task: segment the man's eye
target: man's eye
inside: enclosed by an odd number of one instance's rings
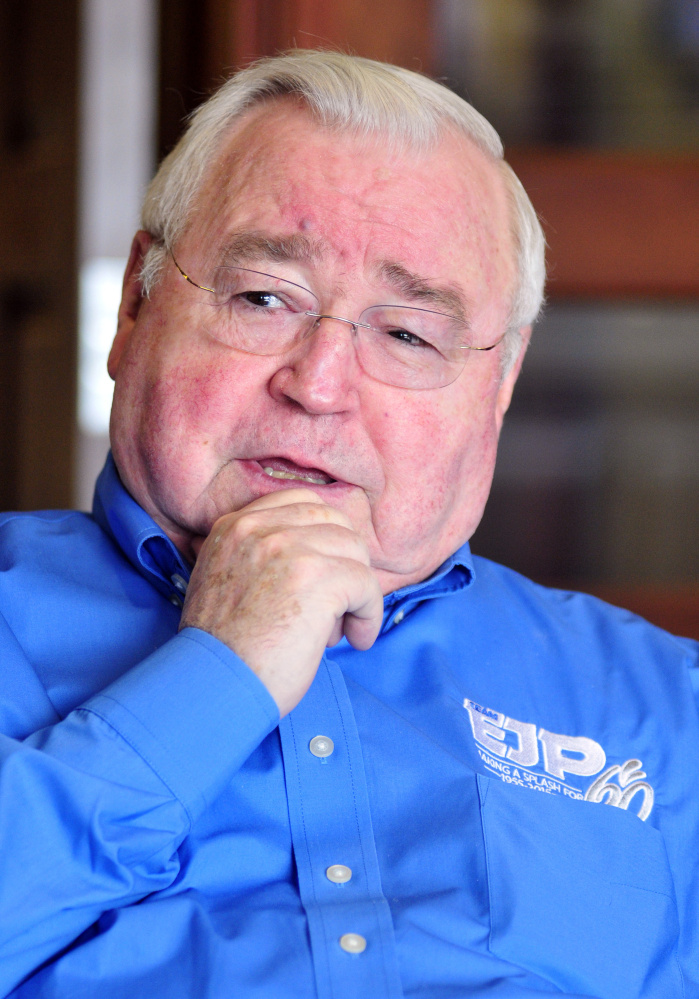
[[[258,308],[273,310],[287,308],[287,304],[280,297],[273,293],[268,291],[248,291],[239,293],[238,298]]]
[[[403,328],[387,329],[385,332],[394,339],[409,346],[418,347],[431,347],[429,343],[417,335]]]

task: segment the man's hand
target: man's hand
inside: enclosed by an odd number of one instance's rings
[[[301,488],[274,492],[217,521],[201,547],[187,593],[180,627],[193,626],[207,631],[229,646],[259,677],[277,703],[282,717],[295,707],[310,686],[326,646],[333,645],[345,634],[356,649],[368,649],[377,637],[382,620],[383,600],[377,577],[371,569],[368,550],[345,515],[323,502],[313,491]]]

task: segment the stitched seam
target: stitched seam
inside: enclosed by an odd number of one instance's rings
[[[492,885],[493,879],[491,875],[492,869],[492,863],[490,857],[489,844],[487,830],[484,815],[486,800],[489,788],[489,782],[485,787],[485,791],[481,796],[481,782],[476,778],[477,791],[480,799],[481,825],[483,837],[485,858],[488,893],[490,908],[489,949],[492,951],[493,924],[497,917],[497,910],[494,895],[492,889]]]
[[[686,988],[684,975],[681,968],[677,954],[675,949],[674,962],[677,968],[682,988],[682,995],[683,999],[685,999],[686,995]]]
[[[347,755],[350,778],[350,783],[352,791],[352,798],[357,836],[360,846],[362,857],[365,878],[367,878],[367,863],[361,831],[358,813],[355,786],[355,778],[350,755],[348,751]],[[343,717],[335,687],[335,683],[330,670],[328,668],[328,673],[338,713],[340,718],[345,745],[347,748],[348,744],[347,735]]]
[[[368,883],[368,867],[357,807],[356,782],[350,754],[348,750],[347,754],[351,788],[357,835],[361,851],[365,878]],[[331,671],[328,667],[328,676],[330,680],[337,709],[339,714],[346,748],[348,746],[347,734],[336,688],[334,679]],[[386,955],[383,937],[382,934],[381,945],[383,958],[381,965],[387,991],[390,985],[386,963]],[[373,910],[380,927],[379,915],[382,901],[372,896],[371,901]],[[377,873],[380,881],[380,874],[377,861]]]
[[[322,925],[324,939],[326,943],[323,956],[326,964],[326,977],[330,985],[331,994],[334,995],[334,987],[333,978],[330,972],[327,950],[327,942],[329,938],[323,907],[318,901],[316,893],[316,884],[311,856],[306,833],[306,825],[302,794],[301,793],[301,777],[300,779],[298,744],[291,713],[288,718],[294,750],[294,765],[297,781],[299,808],[301,816],[301,822],[304,834],[304,844],[310,876],[314,908],[320,919]]]
[[[426,731],[417,726],[411,719],[402,714],[394,707],[382,701],[355,680],[349,680],[349,683],[359,687],[361,691],[379,705],[382,709],[390,712],[403,723],[427,741],[456,762],[475,773],[472,766],[464,759],[445,747]],[[447,693],[446,697],[463,712],[462,701]]]
[[[3,619],[8,630],[22,652],[25,656],[26,660],[32,671],[48,702],[55,713],[60,722],[67,716],[61,714],[46,688],[37,671],[34,664],[27,655],[9,621],[3,615]],[[19,517],[10,519],[21,519]]]
[[[669,899],[674,904],[675,900],[673,896],[667,892],[639,885],[624,881],[612,880],[608,882],[611,885],[615,885],[630,888]]]
[[[138,757],[152,770],[174,798],[180,803],[187,816],[189,828],[188,833],[191,829],[194,822],[187,806],[154,764],[111,722],[100,712],[94,708],[80,707],[77,711],[95,715],[114,732],[123,742],[127,744]],[[102,695],[117,704],[140,724],[140,720],[127,709],[108,695]],[[153,738],[152,733],[147,733]]]

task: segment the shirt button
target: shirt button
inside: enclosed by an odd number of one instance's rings
[[[401,623],[404,617],[404,610],[399,610],[395,616],[393,620],[394,624],[396,625]]]
[[[171,581],[177,591],[182,594],[185,594],[187,589],[187,583],[185,579],[179,574],[176,573],[171,576]]]
[[[352,879],[352,871],[348,866],[337,864],[336,865],[332,865],[326,869],[326,877],[332,882],[338,884],[343,884]]]
[[[183,608],[183,603],[180,597],[176,594],[173,594],[169,597],[169,601],[175,606],[179,608]]]
[[[311,740],[309,744],[310,751],[315,757],[322,758],[329,757],[334,751],[334,741],[329,737],[318,735]]]
[[[352,954],[360,954],[366,949],[367,943],[366,939],[361,935],[354,933],[346,933],[340,937],[339,942],[341,948],[346,952]]]

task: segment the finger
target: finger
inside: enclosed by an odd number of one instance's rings
[[[268,517],[269,511],[256,511],[241,519],[233,515],[227,515],[215,523],[208,537],[196,537],[191,541],[198,565],[201,561],[209,562],[213,559],[229,560],[232,552],[242,542],[252,538],[259,542],[270,541],[276,536],[279,543],[304,544],[302,535],[294,536],[292,532],[300,528],[319,529],[326,526],[335,526],[351,532],[351,527],[344,523],[346,518],[322,514],[320,519],[313,513],[319,509],[308,505],[301,509],[293,507],[279,509],[272,520]]]
[[[328,504],[312,490],[304,487],[292,487],[287,489],[275,490],[252,501],[236,513],[253,510],[270,509],[301,503],[327,506]]]
[[[306,488],[294,488],[277,491],[266,496],[260,497],[238,510],[221,516],[214,522],[208,535],[197,535],[192,538],[191,545],[194,554],[197,559],[207,539],[219,538],[230,529],[230,525],[237,523],[239,519],[251,512],[287,508],[293,505],[304,505],[308,508],[325,508],[329,510],[333,509],[311,490]],[[344,522],[348,519],[341,515],[339,522]]]
[[[220,517],[213,525],[209,537],[222,538],[231,531],[237,532],[242,529],[247,533],[267,533],[285,525],[334,523],[352,530],[353,526],[346,514],[334,507],[321,501],[307,502],[308,495],[315,497],[309,490],[284,490],[283,493],[294,494],[297,502],[282,502],[277,499],[275,503],[263,505],[262,501],[271,497],[263,497],[238,510]],[[274,494],[275,498],[282,494]]]
[[[363,565],[356,562],[347,566],[347,578],[351,580],[346,611],[342,619],[344,635],[355,648],[365,650],[371,647],[378,636],[382,624],[384,607],[382,591],[375,573]]]
[[[301,502],[269,509],[246,509],[230,516],[230,524],[243,524],[252,531],[265,533],[286,527],[333,524],[353,531],[353,525],[345,513],[327,504],[312,504]]]
[[[370,552],[364,540],[349,527],[335,523],[289,525],[271,532],[270,536],[260,540],[261,550],[276,553],[282,546],[291,562],[297,557],[313,557],[322,556],[329,571],[334,571],[333,564],[336,560],[358,563],[365,567],[370,567]]]
[[[352,613],[346,614],[344,618],[343,631],[349,642],[358,650],[367,650],[374,644],[380,632],[383,616],[383,600],[374,606],[371,613],[365,617]]]
[[[336,621],[326,644],[329,649],[334,646],[342,639],[344,632],[344,617]]]
[[[361,652],[371,648],[378,637],[381,630],[382,615],[368,619],[360,618],[353,614],[345,614],[344,632],[348,642]]]

